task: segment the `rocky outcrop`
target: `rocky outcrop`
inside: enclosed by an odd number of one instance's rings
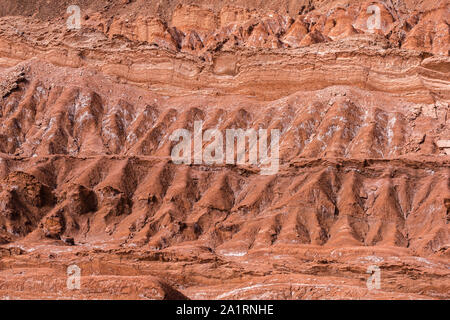
[[[0,296],[5,298],[250,299],[288,299],[357,298],[382,299],[429,298],[448,299],[450,180],[450,106],[448,7],[447,1],[263,1],[256,6],[254,1],[173,1],[148,5],[148,1],[97,1],[81,5],[81,29],[69,30],[64,26],[68,16],[64,2],[35,1],[33,6],[7,0],[0,3],[0,235]],[[178,129],[194,130],[194,123],[202,122],[202,134],[211,128],[223,133],[228,129],[279,130],[279,171],[264,176],[262,162],[241,164],[209,163],[177,164],[171,156],[174,144],[169,136]],[[73,291],[66,288],[67,267],[74,263],[82,270],[82,289]],[[367,268],[375,266],[382,270],[382,288],[374,291],[366,287]],[[193,147],[190,156],[199,156]],[[210,145],[205,138],[200,147]],[[381,24],[376,26],[378,10]]]

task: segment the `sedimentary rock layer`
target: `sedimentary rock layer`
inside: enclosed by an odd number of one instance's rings
[[[383,1],[378,3],[355,1],[248,1],[240,3],[225,1],[135,1],[77,1],[68,4],[63,1],[1,1],[0,15],[0,296],[6,298],[222,299],[419,298],[449,299],[450,111],[449,7],[446,1]],[[226,129],[261,130],[280,130],[278,169],[274,175],[262,175],[262,163],[176,164],[170,154],[176,143],[169,138],[177,129],[194,130],[194,123],[202,121],[202,132],[213,128],[225,135]],[[67,266],[75,264],[81,269],[82,283],[80,290],[67,289]],[[68,30],[66,8],[73,3],[81,8],[81,29]],[[381,268],[381,289],[371,290],[366,285],[368,267]],[[373,31],[367,21],[372,18],[371,4],[379,7],[381,25]],[[206,148],[210,141],[204,138],[201,147]]]

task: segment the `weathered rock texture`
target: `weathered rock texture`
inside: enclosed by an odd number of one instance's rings
[[[450,155],[450,111],[449,4],[445,1],[213,1],[1,1],[0,8],[0,298],[14,298],[271,299],[391,299],[450,298]],[[203,120],[205,129],[252,128],[280,129],[280,170],[276,175],[263,176],[256,165],[179,165],[172,163],[170,134],[178,128],[192,129],[195,120]],[[66,8],[73,3],[81,7],[81,30],[66,30]],[[68,290],[66,268],[74,263],[81,268],[81,290]],[[381,269],[381,289],[368,290],[366,269],[373,264]],[[367,25],[369,5],[380,7],[381,29],[371,32]]]

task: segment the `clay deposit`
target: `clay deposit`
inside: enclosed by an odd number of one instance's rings
[[[450,39],[449,32],[450,8],[448,1],[401,0],[371,1],[336,0],[166,1],[27,1],[1,0],[0,13],[0,299],[450,299]],[[178,129],[194,130],[194,122],[202,122],[202,131],[234,129],[279,130],[279,168],[275,174],[263,175],[258,163],[175,163],[170,154],[176,143],[169,138]],[[68,29],[69,5],[80,7],[80,28]],[[67,267],[75,265],[80,269],[80,288],[69,287]],[[379,6],[380,27],[372,30],[367,22],[373,15],[368,6]],[[366,285],[374,266],[380,270],[380,286],[374,289]]]

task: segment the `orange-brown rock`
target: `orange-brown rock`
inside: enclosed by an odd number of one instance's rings
[[[450,169],[450,110],[449,1],[402,0],[398,1],[185,1],[80,1],[81,29],[68,30],[65,24],[68,17],[66,1],[3,1],[0,7],[0,298],[99,299],[449,299],[450,285],[449,259]],[[280,129],[279,172],[265,177],[258,165],[205,164],[177,165],[171,158],[171,132],[183,128],[193,131],[194,121],[203,121],[203,129]],[[71,291],[67,286],[67,268],[73,264],[81,269],[81,289]],[[381,289],[367,288],[368,268],[375,266],[381,269]],[[379,6],[380,29],[367,22],[373,17],[372,5]]]

